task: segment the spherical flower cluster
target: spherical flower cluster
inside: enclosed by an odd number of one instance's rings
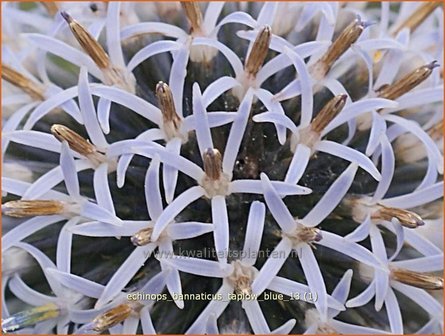
[[[208,2],[2,2],[2,330],[6,333],[191,333],[320,334],[443,333],[443,69],[443,10],[440,2]]]

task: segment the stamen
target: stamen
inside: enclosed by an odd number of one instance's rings
[[[176,111],[172,94],[170,87],[164,82],[160,81],[156,87],[156,94],[161,111],[163,116],[164,126],[168,125],[173,126],[171,132],[166,133],[174,133],[168,136],[174,137],[176,132],[180,126],[181,120],[177,114]],[[171,127],[164,127],[164,130],[167,131]]]
[[[53,1],[51,2],[41,1],[40,3],[44,6],[50,16],[55,16],[59,10],[59,7],[57,3]]]
[[[324,78],[331,68],[334,63],[349,49],[351,45],[357,41],[363,31],[369,24],[363,21],[362,21],[359,16],[356,20],[347,26],[332,44],[324,55],[312,66],[310,70],[311,74],[318,79]]]
[[[196,33],[200,31],[202,26],[203,20],[202,13],[201,11],[198,3],[194,1],[189,1],[185,2],[181,2],[181,4],[190,23],[191,27],[191,33]]]
[[[339,114],[345,105],[347,97],[348,96],[344,94],[336,96],[329,101],[322,109],[317,115],[314,119],[311,124],[311,129],[315,132],[319,134],[323,131],[328,124]]]
[[[411,33],[417,29],[428,17],[436,8],[440,6],[441,2],[433,2],[429,1],[422,4],[404,21],[392,32],[394,36],[398,34],[402,29],[407,28],[409,29]]]
[[[403,209],[388,207],[379,204],[379,210],[378,210],[372,214],[372,219],[376,219],[380,220],[391,221],[393,217],[399,221],[402,226],[409,228],[416,228],[425,224],[421,217],[415,213],[407,210]]]
[[[439,64],[437,64],[437,60],[416,69],[395,83],[390,85],[386,85],[378,91],[378,97],[394,100],[406,93],[410,91],[424,81],[431,75],[434,68],[439,67]]]
[[[35,307],[25,311],[19,312],[8,317],[2,320],[2,333],[11,333],[25,328],[34,326],[38,323],[52,319],[56,319],[60,313],[59,307],[52,303],[47,304],[42,306]]]
[[[209,179],[214,181],[219,180],[220,177],[222,173],[222,158],[220,152],[216,149],[214,149],[208,148],[203,155],[204,169],[205,172]]]
[[[78,134],[67,127],[59,124],[54,124],[51,128],[52,134],[61,142],[66,141],[71,149],[76,152],[84,156],[88,156],[97,152],[96,147],[87,140]]]
[[[26,77],[17,71],[7,65],[2,63],[2,68],[1,75],[4,80],[21,89],[35,100],[45,100],[44,93],[44,89],[42,85]]]
[[[153,230],[152,228],[144,228],[139,231],[131,237],[131,242],[136,246],[143,246],[149,244],[151,241],[151,237]]]
[[[93,330],[99,333],[101,333],[114,326],[122,322],[129,317],[132,312],[133,312],[133,308],[128,304],[121,304],[105,312],[97,317],[93,321]]]
[[[283,233],[283,235],[287,237],[293,241],[294,245],[298,245],[300,243],[304,242],[309,244],[320,241],[322,239],[322,235],[320,229],[316,228],[307,227],[300,225],[299,224],[295,231],[288,234],[289,233]]]
[[[74,36],[84,50],[93,60],[99,68],[104,69],[111,67],[111,63],[108,56],[102,47],[91,35],[84,27],[70,16],[67,12],[63,11],[61,14],[68,24]]]
[[[391,270],[391,277],[392,279],[411,286],[428,290],[442,290],[443,288],[444,282],[442,277],[437,276],[425,273],[422,273],[404,269],[395,268]]]
[[[242,264],[239,260],[237,260],[232,262],[233,267],[234,265],[234,270],[228,279],[232,284],[236,293],[242,295],[247,296],[252,294],[252,290],[251,286],[255,275],[252,267],[246,266]]]
[[[245,64],[245,71],[254,78],[263,64],[268,52],[271,39],[272,35],[271,26],[265,25],[258,34],[253,45],[250,53]]]
[[[65,212],[65,205],[63,202],[54,200],[19,200],[8,202],[2,205],[2,209],[4,214],[11,217],[21,218],[25,217],[40,216],[52,215],[61,214]]]

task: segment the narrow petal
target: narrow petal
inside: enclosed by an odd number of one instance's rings
[[[360,307],[365,305],[372,299],[375,294],[375,284],[373,281],[364,291],[355,297],[351,299],[346,302],[346,307],[351,308],[356,307]]]
[[[385,115],[385,120],[396,123],[404,128],[409,132],[413,133],[424,145],[426,149],[434,158],[437,169],[439,173],[443,174],[443,165],[444,167],[443,157],[438,148],[432,139],[428,135],[419,125],[419,124],[411,120],[408,120],[399,116],[391,115]]]
[[[172,93],[177,114],[181,117],[183,117],[183,95],[185,78],[187,73],[187,64],[189,59],[190,49],[186,47],[182,47],[176,54],[170,72],[169,83]]]
[[[225,196],[218,196],[213,197],[211,201],[212,219],[214,226],[214,238],[215,248],[219,262],[226,265],[228,256],[229,246],[229,226],[227,209],[226,205]]]
[[[295,151],[291,162],[285,177],[285,182],[291,184],[296,184],[300,179],[303,175],[305,171],[311,156],[311,149],[306,146],[307,145],[302,144],[298,144]]]
[[[111,101],[107,99],[101,98],[100,98],[98,102],[97,111],[97,119],[100,126],[104,134],[109,134],[110,130],[109,120],[110,116],[111,106]]]
[[[257,114],[251,119],[256,122],[270,122],[278,125],[283,126],[291,130],[292,133],[297,133],[298,131],[297,127],[295,125],[290,118],[285,115],[272,112],[267,112],[263,113]]]
[[[366,156],[371,156],[375,151],[380,142],[381,142],[380,137],[385,136],[386,130],[386,123],[384,119],[375,111],[372,111],[372,123],[369,140],[367,147],[365,151]]]
[[[330,248],[359,261],[376,268],[384,268],[381,262],[376,258],[374,254],[362,246],[356,243],[354,243],[340,236],[330,232],[322,231],[322,238],[317,244]]]
[[[69,228],[73,227],[79,221],[79,217],[74,217],[67,222],[60,231],[57,243],[56,258],[56,264],[58,269],[64,272],[70,272],[71,266],[71,259],[72,237],[72,232],[69,231]]]
[[[369,113],[370,111],[385,108],[393,108],[398,106],[398,103],[391,100],[380,98],[372,98],[361,100],[345,106],[345,107],[339,115],[333,119],[329,125],[322,131],[321,135],[322,137],[327,134],[332,130],[336,128],[350,119],[355,118],[365,113]]]
[[[206,108],[225,92],[235,87],[236,86],[240,85],[238,81],[232,77],[225,76],[220,78],[219,78],[210,84],[205,90],[202,95],[202,103],[205,109]],[[209,3],[209,7],[210,5],[213,3]]]
[[[167,258],[162,258],[162,262],[167,264],[174,268],[186,273],[208,277],[223,278],[227,276],[231,273],[232,269],[232,265],[224,265],[219,262],[195,258],[185,257],[172,255]]]
[[[198,45],[203,45],[213,47],[219,50],[225,57],[232,67],[235,73],[235,77],[240,78],[243,72],[243,66],[240,60],[236,54],[229,48],[222,43],[214,39],[199,37],[195,37],[193,40],[193,46]]]
[[[69,229],[73,234],[92,237],[127,237],[131,236],[140,230],[147,227],[150,223],[146,221],[140,221],[136,223],[128,223],[128,221],[124,221],[122,226],[111,225],[106,223],[101,222],[93,221],[74,226]]]
[[[411,193],[403,195],[385,199],[380,202],[382,204],[391,207],[397,207],[405,209],[413,208],[420,205],[426,204],[442,197],[443,193],[443,180],[421,190],[417,190]]]
[[[131,25],[122,28],[121,33],[121,38],[122,40],[139,35],[154,33],[158,33],[162,35],[179,39],[187,36],[186,32],[180,28],[174,25],[158,22],[144,22]]]
[[[172,222],[177,215],[186,207],[205,194],[205,192],[203,188],[199,186],[195,186],[185,191],[180,195],[171,203],[166,207],[162,213],[158,218],[153,228],[152,241],[156,241],[159,237],[162,232],[168,224]]]
[[[123,323],[122,334],[133,335],[131,334],[136,334],[139,323],[139,317],[132,316],[130,315]]]
[[[79,214],[84,217],[94,220],[101,221],[112,225],[121,226],[123,222],[115,214],[91,202],[87,201],[82,204]]]
[[[39,306],[44,305],[49,303],[47,302],[53,302],[53,303],[57,302],[55,297],[48,296],[40,293],[31,288],[22,280],[18,274],[15,274],[10,280],[8,284],[11,291],[17,298],[31,305],[35,306]]]
[[[303,270],[309,287],[312,293],[316,293],[317,298],[314,303],[321,316],[322,321],[327,320],[327,294],[325,285],[324,280],[322,275],[317,261],[314,255],[311,247],[307,244],[300,244],[299,248],[301,248],[300,261]]]
[[[403,329],[403,324],[402,317],[398,301],[392,289],[388,287],[388,291],[386,296],[385,303],[387,313],[389,321],[391,332],[395,334],[403,334],[404,330]]]
[[[105,287],[100,297],[95,304],[95,308],[99,308],[101,307],[117,296],[144,264],[153,251],[157,246],[154,244],[150,244],[140,247],[136,247],[135,249],[120,267],[113,275]]]
[[[255,264],[259,250],[263,233],[265,216],[265,208],[264,204],[258,201],[254,201],[251,205],[248,218],[243,251],[243,258],[241,259],[244,264],[253,266]]]
[[[295,221],[293,217],[284,203],[272,185],[269,179],[266,174],[262,173],[261,176],[261,180],[264,192],[264,197],[267,205],[274,218],[283,231],[287,233],[291,232],[295,229],[296,225]]]
[[[97,117],[96,111],[91,94],[88,81],[88,75],[85,69],[86,68],[82,68],[79,77],[78,91],[79,99],[79,104],[82,115],[84,121],[85,127],[92,142],[94,144],[100,148],[106,148],[108,144],[103,134],[98,122]]]
[[[342,334],[352,334],[356,335],[367,334],[389,334],[386,331],[373,328],[360,326],[347,323],[335,320],[330,321],[330,322],[333,328],[338,332]]]
[[[160,163],[159,156],[155,154],[155,156],[151,162],[145,178],[144,189],[145,193],[146,203],[149,215],[152,220],[156,220],[162,214],[163,208],[159,184],[159,173]]]
[[[102,98],[107,99],[125,107],[133,111],[156,124],[160,125],[162,116],[160,111],[158,108],[144,100],[130,93],[116,87],[111,87],[103,85],[90,86],[92,94]]]
[[[320,200],[304,218],[300,221],[303,225],[307,226],[314,227],[321,223],[337,206],[341,201],[346,193],[349,189],[352,183],[355,176],[357,170],[357,166],[355,164],[351,164],[334,182],[325,193]]]
[[[113,64],[119,67],[124,67],[125,65],[122,49],[122,46],[120,37],[121,23],[120,25],[121,11],[121,5],[119,2],[109,3],[107,8],[106,25],[106,33],[107,51]]]
[[[313,100],[312,81],[309,75],[306,65],[301,57],[295,52],[291,49],[285,48],[285,53],[291,60],[296,70],[300,80],[301,84],[301,116],[300,127],[307,127],[312,119],[313,107]]]
[[[61,221],[65,219],[64,217],[56,215],[52,216],[47,216],[35,217],[23,222],[21,225],[15,227],[3,235],[2,240],[2,251],[6,251],[10,247],[30,236],[34,233],[50,225]]]
[[[435,272],[443,270],[443,255],[439,253],[439,255],[423,257],[412,259],[392,262],[391,265],[395,267],[400,268],[411,270],[417,272]]]
[[[179,273],[177,269],[173,268],[169,265],[164,264],[161,258],[161,267],[163,271],[167,269],[165,277],[166,284],[167,288],[175,303],[179,309],[184,309],[184,302],[182,298],[181,299],[182,293],[181,281]],[[167,257],[174,254],[172,243],[169,239],[160,243],[159,248],[159,253]]]
[[[50,268],[45,270],[46,273],[64,286],[72,290],[91,298],[99,298],[103,291],[104,286],[91,281],[79,276],[55,269]]]
[[[255,278],[252,284],[252,293],[256,295],[260,295],[269,285],[275,276],[276,276],[287,259],[292,249],[292,243],[287,237],[283,237],[279,244],[277,245],[272,253],[268,258]]]
[[[342,303],[346,302],[346,301],[348,297],[353,273],[352,269],[348,269],[344,274],[332,293],[332,297]]]
[[[168,205],[173,200],[177,182],[178,176],[178,169],[164,164],[163,167],[163,183],[164,187],[165,199]],[[174,154],[180,155],[181,145],[182,147],[182,142],[180,138],[175,138],[166,143],[166,150]]]
[[[74,158],[71,154],[68,145],[65,140],[62,144],[61,150],[60,161],[60,165],[64,179],[65,185],[70,196],[74,198],[79,198],[80,196],[79,182],[75,165]]]
[[[344,237],[345,239],[350,241],[353,242],[359,242],[365,239],[369,234],[370,226],[373,225],[369,214],[364,221],[352,232]]]
[[[34,131],[14,131],[9,133],[3,133],[3,137],[7,138],[9,140],[23,145],[41,149],[53,152],[60,153],[61,149],[61,144],[55,137],[50,134],[42,132]]]
[[[382,150],[381,173],[382,178],[379,182],[371,202],[375,202],[380,201],[384,197],[388,190],[391,184],[394,173],[395,167],[395,159],[393,150],[386,136],[381,136],[380,141]]]
[[[149,307],[143,307],[140,312],[141,318],[141,322],[142,330],[144,335],[155,335],[156,333],[149,311]]]
[[[30,40],[34,44],[40,48],[45,50],[68,61],[69,62],[80,67],[85,66],[92,75],[101,80],[104,79],[100,70],[89,56],[77,49],[67,44],[52,37],[41,34],[26,34],[26,38]]]
[[[307,295],[304,293],[311,293],[310,288],[306,285],[281,277],[277,276],[272,279],[267,288],[271,290],[289,296],[293,300],[302,300],[306,302]],[[328,295],[327,298],[328,307],[337,311],[344,311],[345,309],[342,303],[333,298],[332,296]],[[314,303],[311,300],[310,303]]]
[[[224,153],[223,162],[223,171],[231,176],[237,155],[238,155],[245,130],[250,113],[253,97],[252,91],[249,90],[245,95],[243,101],[242,101],[238,110],[238,114],[233,123],[228,137]]]
[[[136,53],[130,61],[127,66],[127,70],[131,72],[140,64],[149,58],[157,54],[178,50],[180,46],[177,42],[173,41],[156,41],[141,49]]]
[[[205,31],[210,32],[214,29],[218,18],[220,15],[223,9],[224,5],[224,3],[214,2],[210,2],[207,7],[206,10],[204,17],[203,28],[204,26]]]
[[[102,163],[95,171],[93,181],[95,194],[98,205],[113,214],[115,213],[114,203],[112,198],[108,180],[108,163]]]
[[[269,334],[270,332],[267,322],[264,316],[257,300],[245,300],[242,302],[242,306],[247,316],[249,322],[252,329],[255,334]]]
[[[362,153],[356,150],[346,146],[330,141],[326,140],[322,140],[316,145],[314,149],[323,152],[339,157],[343,159],[357,164],[363,169],[369,173],[372,177],[378,181],[382,180],[381,179],[381,175],[371,160]]]
[[[208,122],[207,113],[205,109],[199,85],[198,83],[193,83],[193,113],[196,119],[200,121],[196,123],[196,135],[199,148],[201,155],[208,149],[213,149],[214,147],[210,130]]]
[[[230,183],[230,193],[244,193],[259,194],[263,194],[264,190],[263,189],[262,182],[258,180],[236,180]],[[306,195],[311,193],[313,191],[311,189],[297,185],[284,182],[280,181],[270,181],[273,187],[280,197],[284,197],[290,195]]]
[[[198,222],[186,222],[182,223],[178,223],[170,224],[167,228],[167,232],[169,236],[172,240],[177,240],[193,238],[213,231],[214,229],[213,224],[204,223]]]
[[[206,329],[208,319],[211,314],[213,314],[218,318],[229,304],[230,302],[228,295],[233,293],[234,288],[225,281],[223,281],[223,284],[217,292],[216,295],[220,294],[223,300],[213,300],[209,303],[190,327],[186,332],[186,334],[197,334],[204,333]]]

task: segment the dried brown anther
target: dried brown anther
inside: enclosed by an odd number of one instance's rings
[[[131,242],[136,246],[143,246],[149,244],[151,241],[151,237],[153,230],[152,228],[145,228],[138,231],[138,232],[131,237]]]
[[[109,58],[107,54],[102,47],[91,35],[82,25],[71,17],[67,12],[63,11],[61,14],[68,24],[74,36],[79,43],[83,49],[92,59],[100,69],[107,69],[111,68],[111,63]]]
[[[388,207],[379,204],[379,209],[372,214],[372,219],[378,219],[382,220],[391,221],[394,217],[399,221],[402,226],[409,228],[416,228],[425,224],[421,217],[415,213],[407,210],[403,209]]]
[[[51,128],[52,134],[61,142],[66,141],[71,149],[76,152],[82,155],[87,156],[96,153],[96,147],[87,140],[77,133],[65,126],[57,124],[54,124]]]
[[[442,290],[444,285],[443,278],[441,277],[425,273],[422,273],[404,269],[395,268],[391,270],[391,277],[392,279],[411,286],[428,290]]]
[[[441,2],[427,1],[422,4],[405,20],[393,31],[393,36],[397,35],[402,29],[407,28],[412,32],[418,28],[425,20],[436,8],[440,6]]]
[[[203,155],[204,169],[205,172],[209,179],[214,181],[219,180],[220,177],[222,173],[222,158],[220,152],[216,149],[208,148]]]
[[[330,70],[333,64],[349,49],[351,45],[357,41],[363,31],[370,23],[363,22],[359,17],[357,19],[346,27],[332,44],[324,55],[311,67],[310,71],[315,78],[320,79],[324,78],[325,76]]]
[[[62,214],[65,210],[64,203],[54,200],[18,200],[8,202],[2,205],[2,209],[4,214],[11,217],[22,218],[27,217],[38,216],[42,216]]]
[[[314,119],[311,124],[311,130],[319,134],[323,131],[328,124],[339,114],[344,107],[347,99],[347,95],[343,94],[344,95],[338,95],[331,99],[320,111]]]
[[[191,33],[196,33],[200,31],[202,26],[203,20],[202,13],[201,11],[198,3],[194,1],[189,1],[185,2],[181,2],[181,4],[190,23],[191,27]]]
[[[164,124],[171,123],[174,130],[178,130],[180,126],[181,120],[179,116],[177,115],[172,94],[170,87],[164,82],[160,81],[156,86],[156,94],[158,101],[163,117]]]
[[[13,85],[18,87],[34,99],[39,100],[45,100],[44,93],[44,89],[42,85],[28,78],[14,69],[9,66],[2,63],[2,69],[1,74],[3,79]]]
[[[266,25],[259,32],[255,40],[250,53],[247,58],[245,65],[245,70],[250,76],[255,77],[258,72],[263,64],[268,52],[271,40],[272,34],[271,27]]]
[[[103,332],[112,327],[122,322],[130,316],[134,309],[128,304],[121,304],[103,313],[97,317],[93,321],[93,330],[99,333]]]
[[[418,68],[411,72],[395,83],[390,85],[386,85],[378,91],[378,97],[394,100],[398,98],[404,94],[410,91],[417,86],[423,82],[431,75],[434,68],[438,67],[437,60],[430,63],[422,66]]]

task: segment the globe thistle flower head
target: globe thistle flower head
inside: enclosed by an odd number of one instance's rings
[[[276,2],[111,2],[6,2],[2,4],[2,96],[3,120],[2,143],[2,331],[8,333],[219,334],[320,334],[443,333],[443,239],[436,233],[443,229],[443,33],[443,9],[439,2],[402,2],[398,3]]]

